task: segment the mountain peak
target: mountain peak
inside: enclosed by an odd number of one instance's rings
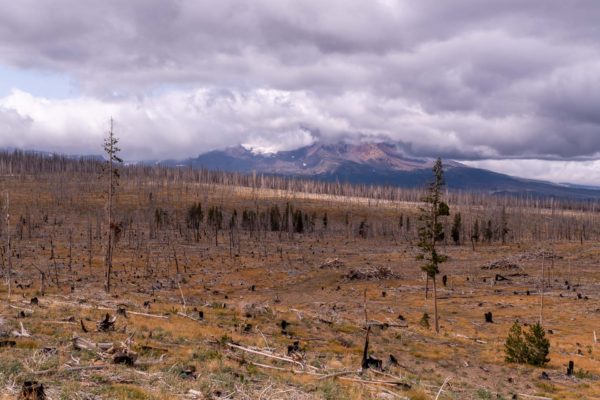
[[[432,180],[432,167],[435,160],[431,158],[415,158],[406,155],[400,145],[385,142],[337,143],[317,143],[294,150],[271,153],[260,153],[243,146],[239,146],[209,152],[192,159],[172,163],[168,162],[162,163],[168,165],[185,165],[225,171],[246,173],[254,171],[260,173],[363,184],[392,185],[409,188],[424,187]],[[531,196],[551,196],[589,199],[600,198],[600,191],[587,188],[580,188],[518,178],[482,169],[472,168],[451,160],[444,160],[445,178],[449,189],[479,191],[503,194],[516,193]]]
[[[189,164],[227,170],[231,170],[231,164],[235,165],[237,170],[242,166],[260,172],[301,176],[308,176],[330,174],[335,174],[342,170],[362,168],[381,172],[406,171],[429,169],[433,166],[433,159],[422,159],[407,157],[398,145],[382,142],[372,142],[350,143],[345,142],[331,143],[317,143],[294,150],[267,153],[242,145],[214,151],[200,155],[195,159],[187,160]],[[460,166],[455,162],[448,162],[446,166]]]

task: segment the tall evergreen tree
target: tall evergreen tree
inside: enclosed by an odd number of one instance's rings
[[[437,294],[436,277],[439,272],[439,265],[447,260],[447,256],[438,253],[436,244],[444,238],[444,230],[440,218],[449,215],[449,207],[442,199],[441,191],[444,185],[442,160],[438,158],[433,167],[434,179],[429,185],[427,195],[422,199],[425,205],[420,208],[420,214],[419,218],[420,224],[418,231],[419,235],[418,247],[420,248],[422,253],[417,258],[425,262],[421,269],[432,279],[434,292],[433,298],[434,304],[434,324],[436,333],[439,333],[439,323],[437,301]]]
[[[366,219],[363,219],[359,225],[358,232],[359,236],[364,239],[368,238],[369,226]]]
[[[186,222],[189,229],[193,230],[194,234],[194,237],[197,242],[200,240],[200,229],[204,216],[201,204],[199,201],[197,204],[193,204],[188,208],[186,218]]]
[[[303,215],[302,211],[298,209],[293,214],[293,224],[294,232],[297,233],[304,233],[304,226]]]
[[[472,242],[478,243],[480,235],[479,222],[477,218],[474,223],[471,238]]]
[[[473,225],[471,233],[471,242],[473,251],[475,251],[475,245],[479,240],[480,232],[478,219],[475,219],[474,225]]]
[[[490,220],[488,220],[486,228],[484,230],[483,234],[484,238],[489,245],[492,241],[494,234],[492,226],[492,221]]]
[[[218,246],[218,232],[222,229],[223,217],[222,208],[219,206],[213,206],[208,209],[207,223],[213,227],[215,231],[215,246]]]
[[[281,224],[281,214],[279,209],[277,205],[275,205],[271,207],[270,212],[270,230],[274,232],[280,230]]]
[[[456,213],[454,216],[454,220],[453,225],[451,231],[451,235],[453,240],[456,245],[460,245],[460,235],[462,226],[461,215],[460,213]]]
[[[508,225],[508,220],[507,216],[506,207],[502,208],[501,216],[501,220],[500,233],[502,244],[506,244],[506,237],[509,232]]]

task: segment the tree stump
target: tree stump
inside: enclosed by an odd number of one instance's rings
[[[25,381],[23,384],[20,395],[19,396],[19,400],[45,400],[46,397],[43,384],[39,383],[36,381]]]
[[[493,317],[492,312],[488,312],[484,314],[486,324],[487,323],[493,323]]]
[[[113,363],[116,364],[121,364],[129,366],[133,366],[137,358],[136,354],[132,352],[117,352],[113,357]]]
[[[287,355],[290,356],[294,355],[296,353],[300,353],[301,351],[299,343],[299,341],[294,341],[292,345],[288,345],[287,348]]]
[[[196,367],[193,365],[189,365],[181,369],[180,376],[184,379],[196,379],[197,377]]]
[[[367,369],[370,368],[375,369],[380,371],[383,370],[383,361],[372,356],[368,356],[363,363],[362,366],[363,369]]]
[[[117,307],[116,314],[124,317],[127,318],[127,306],[123,304],[118,304]]]
[[[568,365],[567,372],[567,376],[572,376],[574,373],[574,362],[571,360],[570,360]]]
[[[111,319],[110,315],[107,313],[102,321],[98,322],[97,325],[97,330],[99,331],[106,332],[104,331],[114,330],[114,324],[116,320],[116,317],[115,317]]]

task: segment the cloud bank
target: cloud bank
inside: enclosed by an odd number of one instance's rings
[[[594,0],[557,1],[510,0],[396,1],[281,1],[277,0],[237,1],[147,0],[90,2],[77,0],[0,2],[0,66],[14,70],[60,75],[73,86],[69,96],[37,92],[16,79],[10,90],[0,95],[0,146],[16,146],[73,153],[98,153],[111,115],[115,118],[126,159],[188,157],[204,151],[243,143],[271,151],[294,148],[319,140],[393,140],[402,143],[414,156],[439,156],[477,162],[484,160],[525,159],[519,172],[535,170],[548,179],[600,184],[585,171],[585,161],[600,158],[600,4]],[[544,173],[549,161],[575,163],[571,176]],[[498,170],[500,161],[485,161]]]

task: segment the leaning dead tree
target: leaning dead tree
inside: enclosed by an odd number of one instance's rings
[[[107,196],[106,202],[107,214],[107,235],[106,242],[105,265],[104,271],[105,275],[105,282],[104,286],[106,292],[110,292],[111,286],[112,262],[115,243],[115,234],[118,226],[114,222],[113,209],[116,189],[119,181],[119,172],[117,165],[122,163],[122,159],[118,156],[120,149],[117,145],[119,140],[114,134],[113,125],[113,120],[111,117],[110,124],[110,129],[104,142],[104,148],[107,158],[105,171],[108,175]]]

